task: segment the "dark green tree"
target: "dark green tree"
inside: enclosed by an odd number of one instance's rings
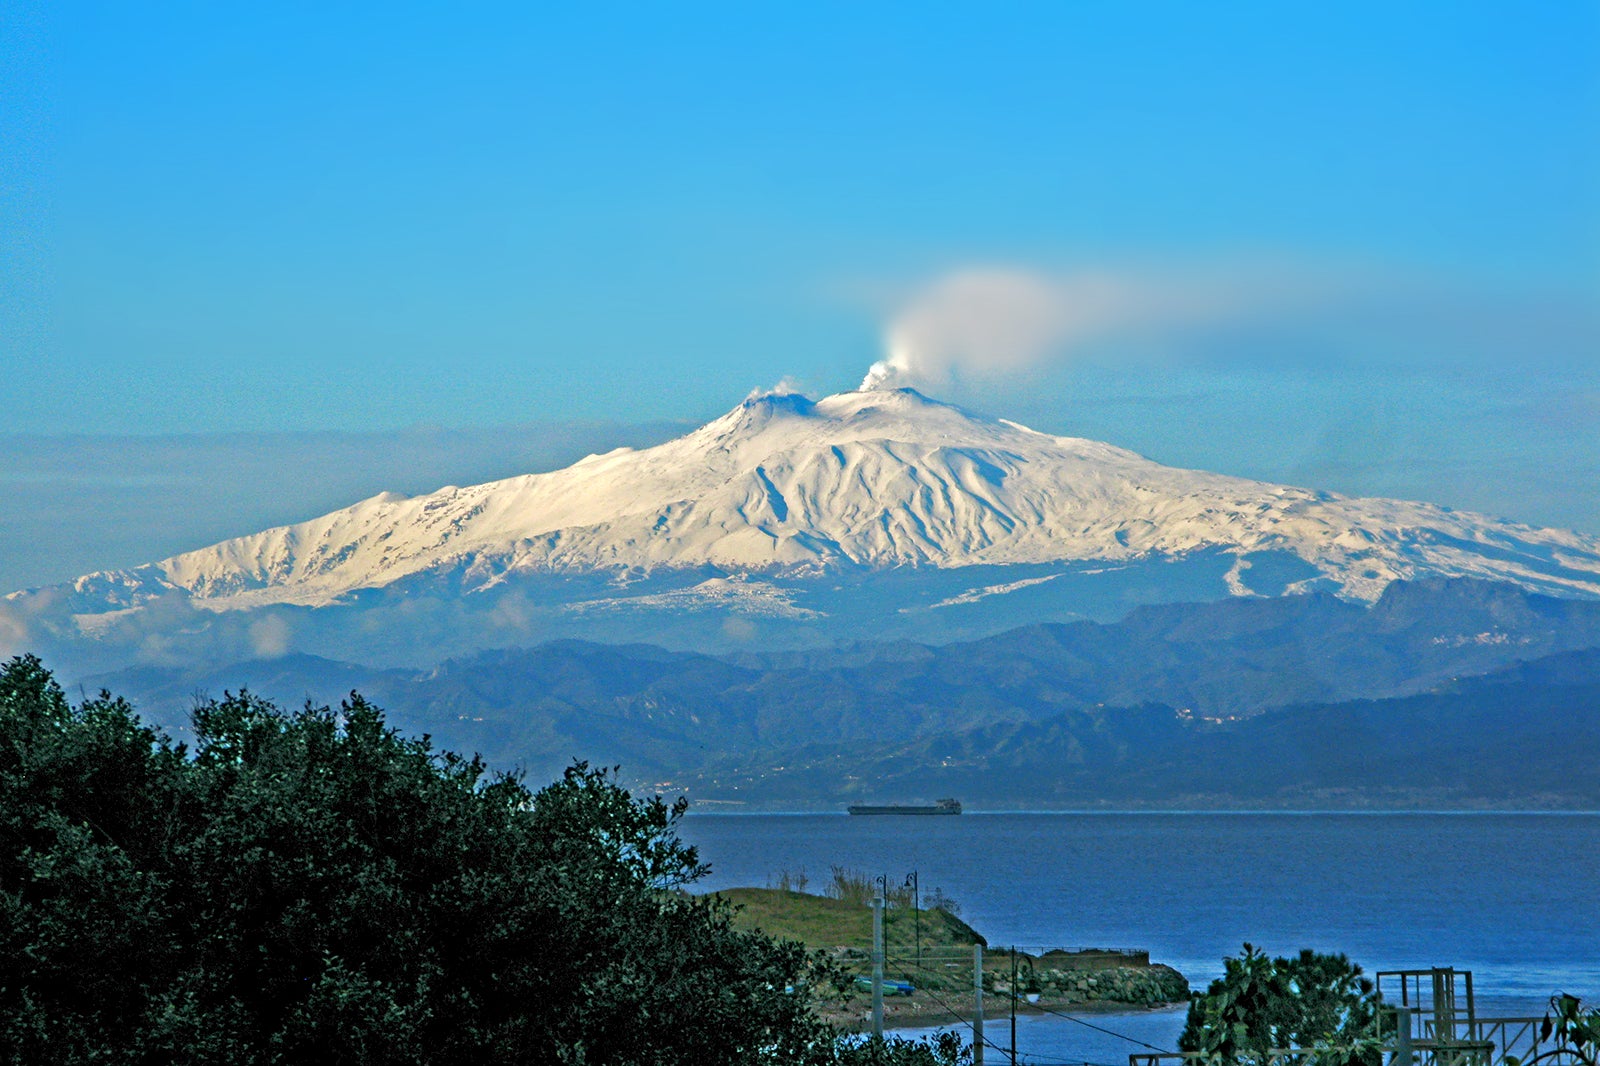
[[[60,1062],[78,1047],[87,1060],[111,1032],[135,1032],[145,1023],[150,999],[147,982],[174,971],[182,946],[173,936],[173,889],[161,854],[181,833],[182,757],[148,729],[140,728],[127,704],[104,697],[73,708],[38,659],[24,656],[0,669],[0,1059],[15,1062]]]
[[[141,725],[129,705],[106,694],[73,708],[36,658],[24,656],[0,669],[0,1061],[39,1063],[482,1063],[651,1064],[750,1063],[944,1065],[960,1060],[957,1043],[842,1044],[817,1018],[809,989],[825,987],[826,971],[798,945],[735,929],[726,903],[682,891],[708,869],[676,832],[686,804],[634,798],[607,773],[578,762],[542,791],[388,728],[380,711],[354,693],[339,709],[308,707],[292,714],[243,692],[197,708],[193,753]]]
[[[1180,1051],[1204,1053],[1208,1058],[1225,1063],[1264,1061],[1271,1049],[1317,1049],[1317,1062],[1339,1066],[1379,1066],[1382,1057],[1375,1039],[1376,998],[1373,985],[1346,956],[1320,954],[1305,949],[1293,958],[1271,958],[1246,943],[1240,956],[1224,959],[1224,976],[1191,1001],[1186,1024],[1179,1042]]]
[[[829,1066],[965,1066],[972,1061],[971,1049],[963,1044],[955,1034],[947,1031],[939,1033],[923,1042],[894,1037],[842,1041],[835,1052],[836,1057]]]

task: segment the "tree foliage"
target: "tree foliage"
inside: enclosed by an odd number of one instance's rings
[[[1179,1046],[1183,1051],[1204,1053],[1209,1059],[1227,1063],[1267,1060],[1270,1049],[1315,1049],[1317,1062],[1337,1066],[1379,1066],[1381,1056],[1374,1034],[1377,1002],[1372,984],[1344,954],[1330,955],[1303,950],[1294,958],[1270,958],[1246,942],[1240,957],[1224,959],[1224,977],[1212,982],[1205,994],[1192,999]]]
[[[1600,1008],[1584,1007],[1579,997],[1563,993],[1558,993],[1550,998],[1550,1004],[1539,1031],[1539,1041],[1541,1045],[1554,1039],[1553,1053],[1587,1066],[1600,1066]],[[1507,1066],[1523,1066],[1524,1062],[1537,1062],[1545,1055],[1526,1060],[1511,1056],[1506,1057]]]
[[[608,773],[577,762],[556,783],[533,793],[517,779],[388,728],[381,712],[354,693],[341,707],[287,712],[244,692],[196,709],[192,753],[141,724],[130,705],[105,693],[74,708],[37,659],[23,656],[0,669],[0,1060],[36,1063],[535,1063],[598,1064],[753,1063],[945,1065],[961,1057],[955,1043],[842,1043],[816,1018],[810,991],[825,975],[799,945],[733,929],[727,904],[681,891],[708,869],[675,832],[686,804],[631,797]]]

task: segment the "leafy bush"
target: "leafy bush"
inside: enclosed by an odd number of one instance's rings
[[[1584,1008],[1579,997],[1559,992],[1551,998],[1549,1009],[1544,1018],[1539,1031],[1540,1045],[1555,1038],[1555,1049],[1584,1066],[1600,1066],[1600,1008]],[[1508,1055],[1505,1060],[1507,1066],[1523,1066],[1524,1060]]]
[[[923,904],[929,910],[942,910],[953,917],[960,917],[961,909],[958,901],[946,894],[942,888],[936,886],[925,897]]]
[[[1568,1050],[1580,1061],[1590,1066],[1600,1065],[1600,1008],[1584,1008],[1579,997],[1559,993],[1551,998],[1550,1009],[1541,1026],[1540,1037],[1541,1041],[1556,1037],[1558,1047]]]
[[[769,880],[769,887],[780,891],[798,893],[803,894],[810,880],[803,867],[793,872],[785,867]]]
[[[1373,985],[1346,956],[1302,951],[1296,958],[1270,958],[1247,943],[1239,957],[1224,959],[1225,975],[1211,984],[1206,993],[1191,1000],[1186,1025],[1179,1042],[1180,1051],[1204,1053],[1211,1060],[1227,1063],[1267,1060],[1270,1048],[1316,1049],[1316,1060],[1327,1066],[1381,1066],[1381,1051],[1372,1036],[1377,1004]]]
[[[841,1042],[837,1066],[965,1066],[973,1061],[971,1052],[954,1033],[940,1032],[925,1041],[913,1041],[897,1037],[854,1040],[848,1039]]]
[[[848,903],[865,906],[872,900],[879,889],[875,879],[861,871],[850,869],[841,865],[835,865],[830,868],[831,875],[830,880],[824,891],[826,896]]]

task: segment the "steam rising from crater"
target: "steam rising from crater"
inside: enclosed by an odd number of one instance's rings
[[[1536,358],[1548,366],[1594,368],[1600,344],[1600,317],[1591,303],[1556,294],[1522,294],[1465,286],[1454,280],[1374,270],[1335,269],[1291,261],[1164,265],[1049,274],[1015,268],[976,268],[950,272],[912,291],[891,314],[885,332],[885,356],[868,371],[860,390],[991,380],[1042,364],[1090,355],[1123,358],[1134,354],[1189,359],[1253,352],[1276,361],[1341,357],[1428,366],[1523,365]]]
[[[1081,279],[1069,289],[1059,282],[1019,270],[987,269],[951,273],[922,289],[897,313],[886,331],[886,357],[872,366],[862,384],[862,390],[945,381],[955,369],[974,372],[1014,370],[1034,362],[1074,331],[1083,329],[1119,300],[1114,287],[1095,279]]]
[[[886,331],[886,357],[872,366],[862,383],[861,390],[946,382],[954,375],[978,378],[1012,373],[1055,356],[1068,355],[1093,341],[1124,333],[1201,323],[1238,312],[1241,292],[1232,284],[1190,280],[1185,282],[1090,272],[1054,277],[1017,269],[966,269],[946,275],[915,292],[893,317]]]

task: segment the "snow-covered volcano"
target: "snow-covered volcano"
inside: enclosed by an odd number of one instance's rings
[[[592,455],[565,469],[411,497],[387,493],[306,522],[245,536],[139,568],[89,575],[73,585],[80,611],[125,609],[178,590],[212,611],[280,604],[320,606],[430,572],[456,572],[466,592],[487,590],[518,574],[603,571],[636,575],[707,566],[728,575],[825,573],[838,568],[962,567],[1183,558],[1204,551],[1229,553],[1241,560],[1226,577],[1233,593],[1248,593],[1248,560],[1258,553],[1288,553],[1308,566],[1289,589],[1330,586],[1346,597],[1371,601],[1393,580],[1429,576],[1475,576],[1565,595],[1600,596],[1600,538],[1524,526],[1421,503],[1347,497],[1165,466],[1102,442],[1053,436],[897,389],[844,393],[813,401],[796,393],[752,397],[717,420],[662,446]]]

